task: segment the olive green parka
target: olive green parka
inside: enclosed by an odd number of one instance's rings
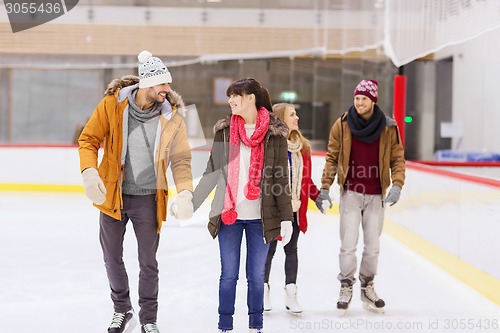
[[[261,191],[261,217],[265,242],[269,243],[280,236],[281,221],[293,221],[293,215],[289,185],[288,147],[287,143],[288,129],[285,123],[278,119],[274,113],[270,112],[270,121],[268,133],[264,139],[265,143],[264,163],[260,185]],[[215,196],[212,202],[208,225],[209,231],[213,238],[217,236],[221,222],[221,214],[224,207],[224,199],[226,191],[228,158],[229,154],[229,130],[231,115],[218,121],[214,127],[215,137],[207,166],[203,176],[193,194],[193,203],[195,211],[200,206],[216,186]]]

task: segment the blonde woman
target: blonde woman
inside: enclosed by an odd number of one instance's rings
[[[284,244],[285,258],[285,305],[288,310],[294,313],[302,313],[302,308],[297,300],[297,288],[296,284],[298,267],[297,245],[300,231],[306,233],[308,224],[306,215],[309,197],[315,201],[320,211],[324,212],[320,195],[320,191],[311,179],[312,164],[311,162],[310,143],[300,132],[298,124],[299,118],[293,104],[285,103],[279,103],[272,106],[274,114],[280,119],[283,120],[288,127],[288,154],[290,177],[293,217],[292,224],[293,228],[292,237],[288,244]],[[264,287],[265,294],[264,303],[264,309],[267,311],[271,310],[269,278],[270,274],[272,260],[276,250],[277,244],[277,240],[271,242],[267,257],[265,270]]]

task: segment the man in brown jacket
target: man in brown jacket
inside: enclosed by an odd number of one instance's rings
[[[386,302],[378,297],[374,289],[373,281],[377,271],[378,258],[380,245],[379,240],[382,231],[384,218],[384,205],[388,203],[392,205],[398,201],[405,178],[405,165],[404,152],[395,121],[385,116],[377,104],[378,92],[378,83],[374,80],[362,80],[357,86],[354,92],[354,105],[335,122],[330,132],[326,162],[323,172],[320,199],[329,200],[329,190],[336,176],[341,192],[339,205],[340,209],[340,230],[341,246],[339,258],[340,270],[338,277],[341,283],[340,296],[336,307],[343,311],[347,310],[352,297],[352,287],[355,281],[355,275],[357,268],[356,248],[359,235],[359,224],[361,223],[363,231],[364,247],[359,275],[361,286],[361,298],[366,308],[382,313]],[[392,181],[392,187],[386,197],[386,191]]]
[[[123,241],[128,220],[132,221],[137,240],[140,271],[139,280],[139,317],[142,333],[159,333],[157,325],[158,293],[159,277],[156,256],[162,222],[166,220],[166,211],[168,196],[166,169],[170,165],[178,194],[176,201],[177,210],[176,215],[180,220],[192,217],[192,190],[191,155],[183,115],[185,107],[181,97],[170,89],[171,74],[161,60],[147,51],[139,53],[139,77],[127,76],[112,81],[105,92],[105,96],[97,106],[79,138],[80,167],[86,195],[100,211],[100,239],[115,312],[107,333],[121,333],[134,327],[136,322],[130,299],[127,273],[123,261]],[[102,159],[98,167],[98,150],[104,141],[104,152]]]

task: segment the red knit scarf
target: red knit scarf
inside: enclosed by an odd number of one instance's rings
[[[226,224],[233,224],[236,220],[238,215],[235,209],[237,200],[240,165],[240,146],[241,142],[251,148],[249,176],[249,180],[244,189],[245,197],[249,200],[257,200],[260,196],[260,189],[259,185],[264,162],[264,139],[268,131],[270,119],[269,112],[262,106],[258,111],[255,130],[249,139],[246,134],[244,119],[238,115],[232,115],[230,123],[229,151],[228,172],[228,176],[224,201],[224,209],[222,213],[222,221]]]

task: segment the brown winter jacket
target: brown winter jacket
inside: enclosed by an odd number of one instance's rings
[[[130,75],[112,81],[105,92],[105,96],[98,105],[84,128],[79,138],[80,171],[90,168],[97,168],[100,176],[106,188],[106,201],[101,205],[93,204],[105,214],[117,219],[121,219],[121,210],[123,206],[121,185],[124,178],[124,165],[126,153],[128,130],[128,95],[130,91],[138,86],[138,77]],[[191,155],[184,118],[185,107],[180,95],[171,90],[168,95],[162,109],[155,146],[155,166],[157,189],[156,193],[158,233],[161,229],[162,222],[166,220],[166,211],[168,200],[168,185],[166,175],[166,169],[170,165],[177,191],[187,190],[192,191]],[[104,154],[98,168],[98,150],[104,140]]]
[[[391,118],[386,117],[386,125],[380,136],[379,155],[379,178],[381,185],[382,197],[385,197],[386,190],[391,184],[403,187],[405,179],[405,164],[404,151],[395,121]],[[337,175],[337,180],[342,193],[348,171],[352,140],[351,132],[347,122],[347,113],[344,113],[334,124],[331,129],[329,137],[328,150],[326,157],[326,162],[321,181],[322,185],[322,189],[329,189]]]
[[[263,172],[260,185],[261,191],[261,217],[265,242],[269,243],[280,236],[280,226],[282,221],[293,221],[293,215],[289,185],[288,166],[288,148],[287,143],[288,129],[284,123],[276,117],[274,113],[270,113],[270,120],[269,129],[265,139],[265,152]],[[193,194],[193,203],[195,211],[203,202],[216,186],[215,196],[212,203],[208,226],[209,231],[213,238],[217,237],[221,221],[221,214],[224,207],[224,200],[226,189],[227,170],[229,150],[229,135],[230,115],[218,121],[214,127],[215,136],[212,148],[205,172]]]

